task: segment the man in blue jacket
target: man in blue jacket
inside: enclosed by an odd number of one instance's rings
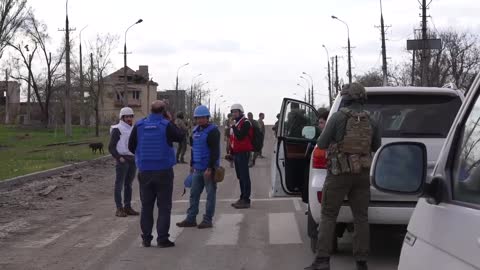
[[[136,162],[139,172],[138,177],[140,188],[140,194],[142,206],[141,217],[142,243],[144,247],[150,247],[152,239],[153,215],[155,200],[158,208],[157,229],[158,236],[157,241],[158,246],[162,248],[172,247],[176,245],[169,240],[169,233],[172,203],[173,183],[174,175],[173,168],[176,163],[176,158],[174,149],[172,143],[183,141],[185,135],[183,131],[176,127],[172,120],[170,113],[166,110],[166,103],[158,100],[152,103],[151,114],[147,117],[137,122],[132,131],[129,141],[129,150],[134,153]]]
[[[196,217],[199,212],[199,201],[204,188],[205,188],[207,193],[206,212],[201,223],[198,226],[199,229],[211,228],[213,225],[213,217],[215,210],[217,184],[214,182],[213,177],[215,170],[219,165],[220,159],[220,132],[217,126],[209,122],[210,112],[206,106],[200,105],[194,110],[194,117],[197,125],[193,130],[191,141],[192,149],[191,169],[193,173],[193,179],[190,194],[190,206],[187,212],[187,216],[184,221],[177,223],[177,227],[197,227]]]

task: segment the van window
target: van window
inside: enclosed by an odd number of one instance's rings
[[[436,95],[420,95],[398,94],[369,94],[365,109],[369,111],[374,119],[376,119],[382,128],[382,136],[390,138],[446,138],[462,102],[458,96]],[[340,107],[343,107],[343,102]]]
[[[480,101],[477,97],[475,104],[467,118],[461,134],[455,162],[453,181],[453,200],[477,204],[480,204]]]
[[[297,138],[304,138],[304,127],[311,127],[315,129],[315,139],[320,133],[318,125],[318,117],[313,107],[309,106],[305,104],[293,101],[289,101],[285,108],[285,117],[284,121],[282,134],[284,137]]]

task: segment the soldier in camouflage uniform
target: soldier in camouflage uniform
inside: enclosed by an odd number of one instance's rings
[[[365,88],[356,82],[343,88],[341,92],[346,106],[332,115],[317,142],[317,146],[322,149],[327,149],[328,171],[323,190],[321,218],[317,248],[317,255],[313,264],[305,269],[310,270],[330,270],[330,256],[333,246],[337,217],[345,197],[348,197],[354,220],[354,236],[353,251],[356,261],[357,269],[368,269],[366,260],[369,252],[369,233],[368,210],[370,195],[369,169],[371,165],[372,155],[381,145],[381,134],[377,125],[363,109],[363,105],[367,99]]]

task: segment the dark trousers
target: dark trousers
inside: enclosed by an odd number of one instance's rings
[[[370,199],[370,192],[369,171],[365,169],[362,173],[358,174],[333,175],[328,173],[324,184],[323,191],[321,215],[321,221],[319,225],[319,233],[318,240],[317,257],[329,257],[332,251],[332,247],[333,237],[336,237],[335,232],[337,218],[345,197],[348,197],[354,220],[353,254],[357,261],[366,261],[369,253],[369,236],[368,210]]]
[[[114,191],[114,195],[115,203],[117,208],[127,207],[131,207],[132,189],[132,184],[135,177],[136,171],[136,165],[134,159],[125,159],[124,163],[117,161],[116,167],[116,177]],[[123,205],[122,202],[122,189],[124,192]]]
[[[158,237],[156,241],[161,242],[167,240],[169,236],[172,202],[173,185],[174,173],[172,168],[167,170],[157,171],[150,171],[140,172],[138,176],[140,187],[140,194],[142,206],[141,213],[141,221],[142,239],[149,241],[153,240],[152,231],[154,220],[153,213],[155,201],[158,207],[157,230]]]
[[[251,181],[249,173],[249,161],[250,153],[248,152],[244,152],[242,153],[235,153],[234,155],[235,169],[237,177],[239,180],[241,192],[240,200],[241,198],[247,202],[250,202],[251,188]]]
[[[184,157],[187,149],[187,141],[185,138],[185,140],[179,143],[178,144],[177,154],[176,157],[177,161],[184,161]]]

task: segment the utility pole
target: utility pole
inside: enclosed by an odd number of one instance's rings
[[[327,59],[328,67],[328,82],[329,98],[329,105],[331,109],[332,106],[332,89],[331,76],[331,72],[330,63],[329,59]]]
[[[338,94],[339,90],[339,85],[338,68],[338,57],[336,54],[335,59],[335,87],[336,91],[335,96]]]
[[[6,99],[5,106],[5,124],[9,124],[10,120],[9,113],[9,93],[8,73],[8,69],[5,69],[5,101]]]
[[[80,31],[79,40],[79,54],[80,58],[79,60],[80,68],[79,66],[80,80],[80,103],[81,101],[80,110],[80,125],[83,126],[85,125],[86,112],[84,107],[85,105],[84,83],[83,65],[82,46],[82,41],[81,37],[82,31],[88,26],[86,26]]]
[[[381,30],[382,50],[382,64],[383,82],[383,86],[387,86],[388,84],[388,78],[387,59],[386,47],[385,34],[385,28],[383,14],[382,0],[380,0],[381,20],[381,26],[380,24]]]
[[[422,54],[422,60],[421,64],[422,70],[422,77],[421,75],[422,86],[428,86],[427,76],[428,72],[428,65],[427,48],[428,47],[424,45],[427,43],[427,5],[426,0],[422,0],[422,38],[424,46],[423,45]]]
[[[75,29],[69,29],[68,8],[68,0],[66,2],[66,10],[65,29],[61,29],[58,31],[65,31],[65,53],[66,75],[66,81],[64,101],[65,121],[65,137],[71,137],[72,135],[71,111],[72,110],[71,105],[71,87],[70,54],[70,31],[75,31]]]
[[[414,86],[415,84],[415,51],[412,51],[412,64],[411,81],[411,86]]]

